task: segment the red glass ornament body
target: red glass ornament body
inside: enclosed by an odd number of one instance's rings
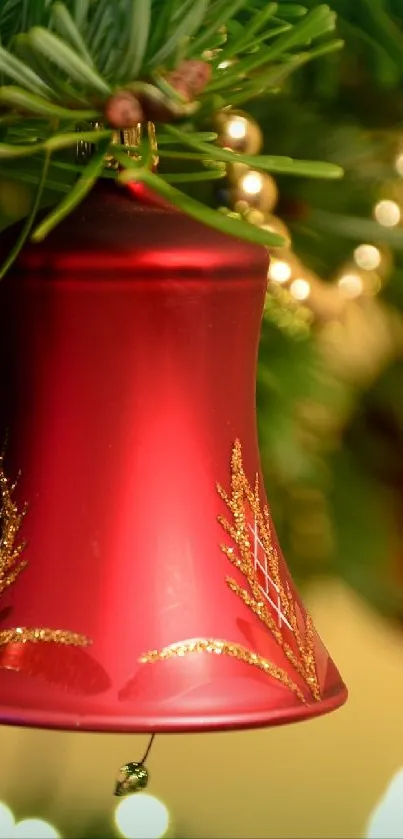
[[[231,455],[236,439],[241,440],[244,470],[253,488],[256,472],[263,504],[255,415],[255,376],[258,342],[267,275],[265,251],[218,234],[168,209],[143,206],[121,192],[98,190],[41,245],[27,248],[0,291],[0,315],[2,319],[1,406],[7,437],[5,464],[11,480],[21,473],[14,496],[20,507],[29,504],[21,531],[27,566],[0,598],[0,719],[3,723],[69,729],[116,731],[170,731],[233,728],[288,722],[328,711],[345,701],[346,689],[320,640],[314,635],[314,652],[321,697],[313,699],[306,681],[253,609],[228,586],[227,577],[244,580],[220,546],[236,545],[217,517],[231,515],[215,484],[231,492]],[[264,658],[292,678],[297,692],[258,666],[220,648],[180,650],[181,654],[150,663],[140,661],[145,653],[194,639],[223,641]],[[84,635],[92,644],[84,647],[37,639],[2,643],[5,631],[20,627],[66,630]],[[273,587],[272,616],[292,651],[295,647],[292,629],[279,617]],[[298,622],[306,616],[281,557],[281,575],[297,604]]]

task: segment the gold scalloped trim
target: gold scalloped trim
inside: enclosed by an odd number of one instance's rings
[[[305,698],[300,690],[284,670],[258,654],[252,652],[242,645],[221,640],[213,639],[194,639],[187,641],[178,642],[158,650],[152,650],[141,656],[140,663],[153,663],[197,653],[204,653],[228,656],[255,667],[272,677],[296,694],[301,702],[305,702]]]
[[[84,636],[73,632],[62,630],[55,630],[44,628],[31,629],[24,627],[19,627],[0,631],[0,646],[16,643],[25,643],[29,642],[34,643],[54,643],[69,646],[89,646],[91,642]]]

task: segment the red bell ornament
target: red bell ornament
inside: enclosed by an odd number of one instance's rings
[[[256,430],[255,381],[258,342],[267,278],[266,250],[219,234],[168,208],[142,204],[126,192],[100,187],[40,245],[27,247],[0,289],[0,399],[4,445],[0,474],[2,538],[0,556],[0,719],[2,723],[90,731],[163,732],[229,729],[285,723],[326,713],[346,701],[345,687],[295,589],[277,541],[262,482]]]

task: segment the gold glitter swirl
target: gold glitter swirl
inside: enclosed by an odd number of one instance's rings
[[[245,578],[249,591],[231,578],[227,578],[227,585],[257,616],[270,632],[296,671],[304,681],[316,702],[321,699],[320,685],[317,677],[314,646],[315,640],[312,618],[307,614],[301,614],[298,618],[297,606],[288,582],[283,583],[280,573],[280,559],[275,543],[272,520],[267,506],[261,507],[259,492],[259,478],[256,474],[254,490],[250,486],[243,467],[241,442],[236,439],[231,456],[231,495],[227,493],[219,484],[216,489],[234,518],[232,522],[221,516],[218,520],[225,531],[237,546],[238,552],[228,545],[221,545],[222,550],[230,561],[241,573]],[[250,539],[250,531],[246,508],[246,504],[250,508],[261,545],[267,560],[268,570],[278,596],[282,614],[286,620],[293,634],[298,652],[294,651],[283,635],[268,607],[261,590]]]
[[[0,595],[13,583],[26,565],[26,561],[21,559],[21,554],[25,546],[24,542],[17,543],[17,539],[25,513],[25,509],[19,513],[17,506],[13,500],[12,495],[16,485],[10,486],[3,467],[4,454],[0,454],[0,492],[1,510],[0,514],[1,522],[0,553]]]
[[[158,650],[153,650],[146,653],[139,659],[140,663],[153,663],[197,653],[204,653],[228,656],[255,667],[277,680],[294,693],[302,703],[306,701],[300,690],[284,670],[256,653],[239,644],[215,639],[194,639],[187,641],[178,642]]]
[[[87,646],[91,643],[85,636],[73,632],[62,630],[55,630],[44,628],[31,629],[24,626],[0,631],[0,646],[15,643],[25,643],[29,642],[34,643],[54,643],[67,646],[74,646],[78,647]]]
[[[15,582],[19,574],[27,564],[26,560],[20,558],[25,546],[25,541],[16,541],[26,512],[26,507],[20,512],[12,497],[16,484],[10,485],[4,470],[4,454],[0,454],[0,527],[1,531],[0,542],[0,596],[11,585]],[[59,645],[81,647],[90,645],[91,641],[83,635],[66,630],[42,628],[34,628],[19,627],[0,630],[0,646],[18,643],[53,643]]]

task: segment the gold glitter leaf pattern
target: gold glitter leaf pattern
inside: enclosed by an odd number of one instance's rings
[[[245,580],[245,587],[231,577],[227,577],[227,585],[259,619],[270,632],[295,670],[307,685],[314,700],[319,701],[321,697],[320,687],[316,671],[313,622],[308,614],[303,615],[296,603],[288,582],[283,583],[280,574],[280,558],[275,543],[272,520],[267,506],[261,506],[259,494],[259,480],[256,474],[254,489],[250,486],[243,467],[241,442],[237,439],[233,448],[231,460],[231,494],[228,493],[218,484],[216,489],[234,518],[232,522],[221,516],[218,521],[239,550],[224,544],[220,546],[234,567],[240,571]],[[257,540],[267,563],[266,579],[270,579],[278,604],[276,610],[281,620],[278,624],[263,592],[256,560],[256,548]],[[287,625],[294,638],[296,650],[285,639],[282,623]],[[253,529],[248,516],[248,506],[253,520]]]
[[[259,479],[256,475],[254,490],[250,486],[243,468],[241,443],[238,439],[234,445],[231,458],[231,495],[218,484],[216,489],[232,514],[232,522],[220,515],[219,522],[237,547],[221,545],[222,550],[234,567],[240,571],[246,582],[246,588],[231,577],[226,578],[227,585],[259,619],[270,632],[297,673],[306,684],[314,700],[319,701],[321,696],[314,655],[314,632],[312,618],[299,610],[287,581],[283,584],[279,572],[280,560],[273,537],[273,527],[267,506],[262,508],[259,495]],[[205,653],[229,656],[257,668],[289,689],[305,704],[306,699],[302,691],[286,671],[268,659],[240,644],[221,640],[201,638],[176,642],[159,650],[152,650],[142,655],[139,661],[146,664],[198,653]],[[252,551],[250,520],[248,516],[248,508],[255,524],[252,530],[254,541],[258,539],[267,561],[267,576],[275,590],[278,602],[277,612],[282,617],[278,625],[264,597],[255,560],[255,544]],[[287,624],[294,638],[295,650],[284,637],[281,627],[281,621]]]
[[[25,546],[23,542],[17,543],[18,534],[25,514],[25,509],[20,513],[12,497],[13,490],[15,489],[15,485],[10,487],[4,471],[3,464],[4,455],[0,454],[0,484],[1,518],[0,557],[0,596],[7,587],[13,583],[26,565],[26,561],[21,559],[21,554]]]
[[[1,528],[0,547],[0,597],[8,587],[14,583],[21,572],[27,564],[27,560],[20,558],[26,544],[18,539],[19,533],[26,509],[20,512],[12,497],[16,484],[10,485],[4,470],[4,454],[0,454],[0,524]],[[10,644],[21,643],[52,643],[70,646],[87,646],[92,642],[84,636],[68,630],[18,627],[9,629],[0,630],[0,647]]]
[[[141,656],[140,663],[151,663],[170,659],[196,653],[206,653],[229,656],[257,668],[281,682],[298,696],[301,702],[305,702],[304,696],[300,690],[290,678],[286,672],[258,654],[252,652],[242,645],[221,640],[213,639],[193,639],[172,644],[160,650],[153,650]]]

